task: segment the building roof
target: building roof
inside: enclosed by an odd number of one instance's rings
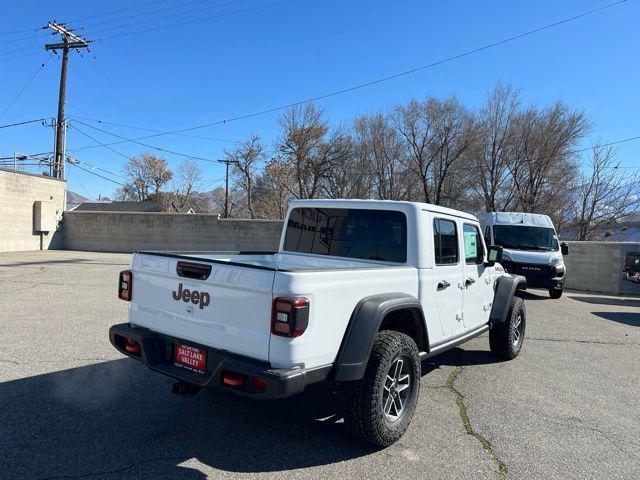
[[[76,211],[109,212],[164,212],[164,208],[161,202],[155,201],[146,201],[142,202],[132,201],[125,201],[117,202],[83,202],[74,209]]]

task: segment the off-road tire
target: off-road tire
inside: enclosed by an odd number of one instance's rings
[[[410,337],[397,331],[382,331],[377,334],[363,379],[356,382],[349,382],[344,385],[345,397],[345,423],[348,431],[353,435],[373,445],[385,447],[395,443],[405,432],[412,418],[418,401],[421,373],[421,366],[418,348]],[[402,412],[395,421],[391,422],[383,410],[383,398],[388,389],[387,376],[398,358],[407,363],[405,367],[411,378]]]
[[[550,298],[554,299],[558,299],[562,297],[563,291],[562,289],[549,289],[549,292]]]
[[[526,327],[526,313],[523,299],[514,295],[510,309],[504,322],[493,325],[489,333],[489,338],[490,348],[493,353],[505,359],[510,360],[517,357],[523,345]],[[520,321],[519,336],[516,331],[519,317]]]

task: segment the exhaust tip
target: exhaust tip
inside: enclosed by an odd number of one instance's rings
[[[190,397],[196,395],[200,391],[200,387],[196,385],[186,382],[180,381],[173,384],[171,389],[171,393],[184,397]]]

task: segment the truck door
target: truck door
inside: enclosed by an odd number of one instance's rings
[[[444,338],[450,337],[463,329],[464,325],[462,313],[463,299],[463,290],[461,282],[463,271],[463,261],[460,254],[459,228],[456,221],[448,218],[440,218],[434,215],[433,220],[434,250],[434,256],[432,284],[433,296],[440,321]]]
[[[464,275],[463,300],[464,322],[466,329],[473,329],[487,323],[491,308],[491,303],[493,296],[491,290],[492,286],[489,274],[485,272],[484,260],[485,250],[479,228],[474,224],[462,223],[464,256],[463,263]]]

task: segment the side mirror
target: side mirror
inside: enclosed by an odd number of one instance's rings
[[[567,243],[566,242],[562,242],[560,245],[562,255],[564,256],[569,254],[569,247]]]
[[[495,245],[491,245],[488,249],[487,259],[486,266],[492,266],[496,263],[500,263],[502,261],[503,253],[503,247]]]

